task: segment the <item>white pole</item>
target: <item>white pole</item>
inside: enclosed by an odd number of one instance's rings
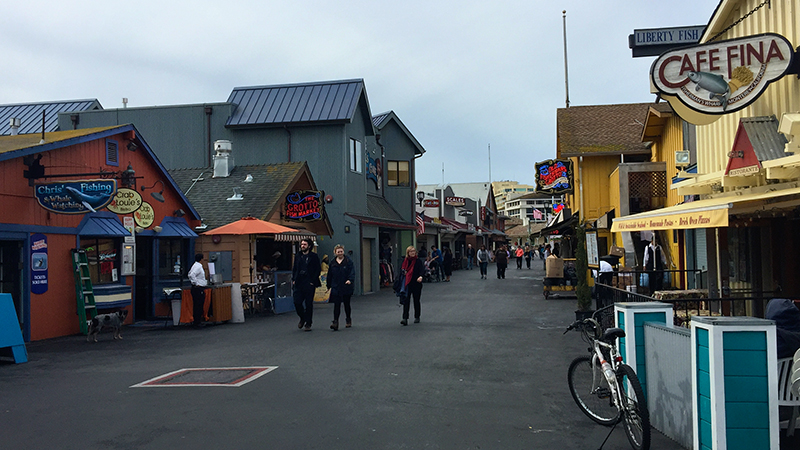
[[[568,75],[567,45],[566,22],[566,10],[562,10],[563,26],[563,30],[564,52],[565,80],[566,102],[566,107],[569,108],[570,104],[569,98]]]

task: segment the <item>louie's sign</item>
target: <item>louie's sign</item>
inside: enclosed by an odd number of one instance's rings
[[[790,42],[781,35],[769,33],[748,37],[716,42],[669,51],[658,56],[651,69],[651,78],[655,87],[671,104],[676,99],[692,110],[706,114],[725,114],[740,110],[756,100],[770,83],[781,78],[791,69],[794,51]]]

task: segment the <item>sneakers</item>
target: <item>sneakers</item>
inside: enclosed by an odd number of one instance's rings
[[[407,326],[408,322],[406,319],[404,319],[400,321],[400,324],[404,326]]]
[[[304,331],[311,331],[311,324],[305,324],[304,329]]]
[[[419,319],[418,317],[414,319],[414,323],[420,323],[420,317]]]
[[[330,325],[330,329],[334,330],[332,331],[337,331],[339,326],[338,323],[338,321],[332,321],[332,324]]]
[[[305,323],[306,322],[302,319],[301,319],[298,324],[298,329],[302,329],[304,327]]]

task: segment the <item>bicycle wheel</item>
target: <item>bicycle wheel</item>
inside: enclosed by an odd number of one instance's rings
[[[598,361],[592,364],[592,358],[588,356],[582,356],[573,360],[568,369],[568,382],[570,391],[574,400],[580,409],[590,418],[601,425],[610,426],[619,421],[619,411],[613,403],[611,392],[600,365]]]
[[[637,375],[631,367],[622,363],[618,369],[617,375],[621,389],[622,405],[623,403],[622,421],[626,434],[631,445],[636,450],[648,450],[650,447],[650,428],[649,413],[641,385]]]

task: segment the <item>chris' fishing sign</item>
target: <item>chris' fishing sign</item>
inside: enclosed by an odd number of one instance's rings
[[[676,98],[690,109],[706,114],[725,114],[740,110],[755,101],[771,82],[778,80],[791,70],[794,51],[790,42],[783,36],[771,33],[709,43],[665,52],[657,58],[651,69],[651,78],[655,87],[671,102]]]

